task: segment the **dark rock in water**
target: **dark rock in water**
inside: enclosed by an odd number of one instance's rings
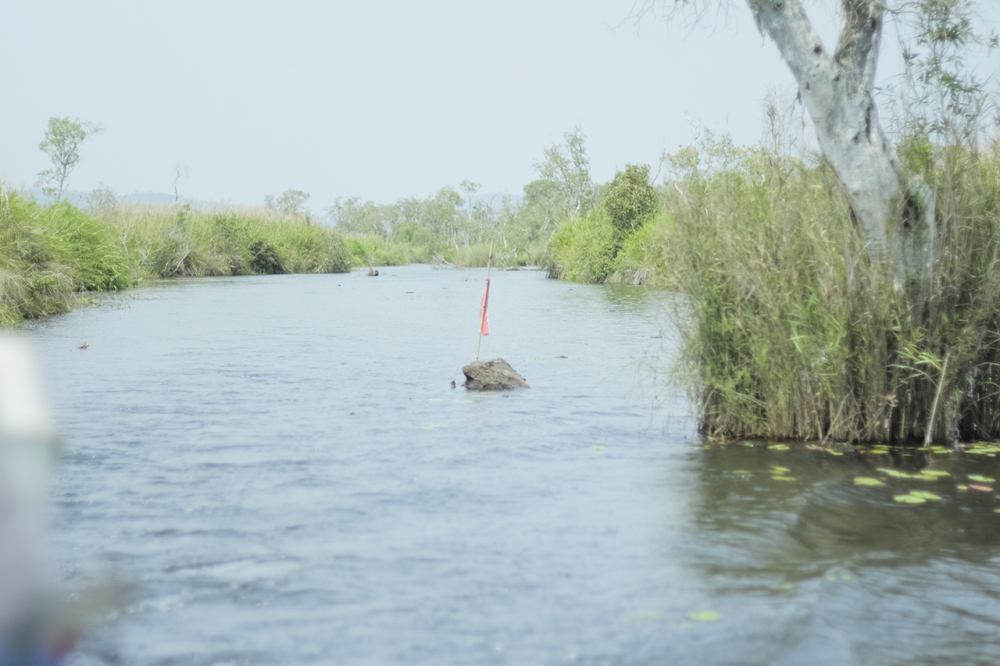
[[[520,375],[502,358],[496,358],[485,362],[475,361],[462,368],[466,378],[465,387],[470,390],[487,391],[498,391],[529,387],[524,378]]]

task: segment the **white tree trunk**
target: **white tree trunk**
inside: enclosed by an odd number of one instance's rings
[[[876,260],[885,258],[895,266],[897,278],[922,272],[928,265],[933,234],[926,224],[933,221],[933,198],[927,188],[918,182],[904,188],[894,151],[881,129],[872,93],[885,8],[882,0],[842,0],[842,23],[836,51],[829,54],[803,8],[800,0],[747,0],[759,28],[773,40],[798,83],[800,97],[814,124],[819,145],[843,186],[872,258]],[[904,215],[904,198],[917,206],[920,215]]]

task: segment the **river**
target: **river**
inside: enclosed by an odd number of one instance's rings
[[[66,447],[53,486],[55,560],[60,578],[70,586],[109,566],[130,585],[122,611],[85,637],[70,664],[983,664],[1000,662],[1000,505],[988,477],[997,477],[996,452],[903,454],[885,450],[847,455],[806,446],[704,445],[696,435],[691,406],[667,373],[678,348],[667,295],[638,290],[552,282],[533,271],[495,271],[483,357],[503,356],[526,377],[532,388],[510,394],[476,394],[461,389],[461,367],[474,356],[482,272],[414,266],[348,274],[170,281],[28,327],[41,357]],[[940,499],[910,506],[892,499],[917,487]],[[857,475],[881,479],[879,488],[854,485]],[[914,474],[926,465],[941,472],[930,480]]]

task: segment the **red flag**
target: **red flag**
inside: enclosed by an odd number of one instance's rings
[[[485,284],[485,289],[482,297],[480,311],[481,309],[481,325],[480,330],[482,335],[488,336],[490,331],[487,308],[488,310],[488,304],[490,284],[490,279],[486,277]]]

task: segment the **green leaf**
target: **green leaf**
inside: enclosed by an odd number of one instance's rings
[[[858,476],[854,478],[854,485],[859,486],[872,487],[883,486],[886,484],[879,479],[872,477]]]
[[[927,501],[925,498],[919,497],[911,493],[893,496],[893,500],[898,503],[907,504],[922,504]]]
[[[949,472],[943,470],[931,469],[924,469],[913,478],[920,478],[920,479],[933,481],[941,478],[950,476]]]
[[[713,622],[720,619],[720,615],[718,612],[707,610],[701,610],[699,611],[691,611],[687,613],[687,618],[692,621],[699,622]]]

